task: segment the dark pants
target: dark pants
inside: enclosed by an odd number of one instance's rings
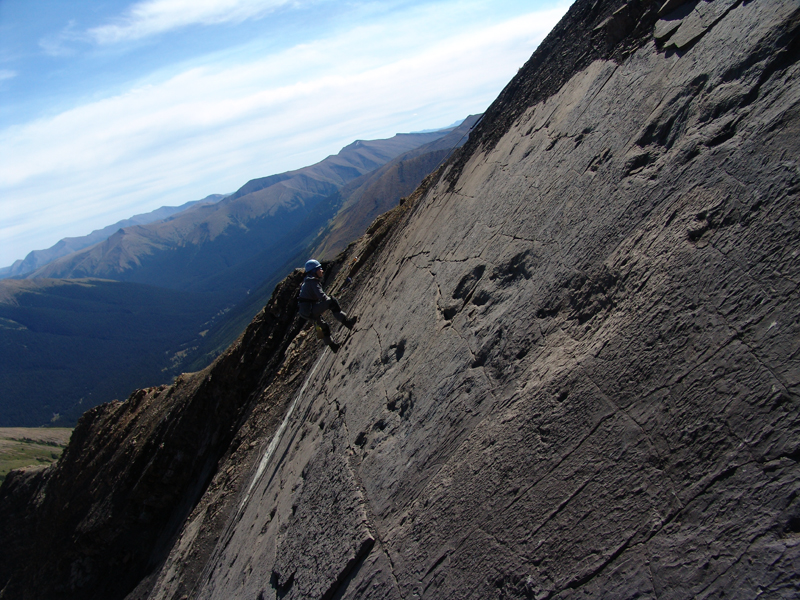
[[[332,342],[329,328],[321,316],[325,311],[330,310],[336,320],[343,324],[347,322],[347,315],[342,311],[335,312],[331,309],[336,305],[332,299],[315,303],[305,302],[300,302],[298,311],[301,317],[314,323],[320,326],[325,333],[324,340],[329,346]]]

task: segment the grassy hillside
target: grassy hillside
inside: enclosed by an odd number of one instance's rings
[[[57,460],[61,453],[68,443],[72,430],[68,428],[0,428],[0,484],[4,481],[9,471],[23,467],[48,465]]]

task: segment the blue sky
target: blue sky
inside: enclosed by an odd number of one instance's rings
[[[385,138],[398,133],[443,127],[486,108],[569,7],[569,0],[414,1],[410,0],[146,0],[140,1],[0,0],[0,268],[64,237],[81,235],[135,214],[235,190],[250,179],[311,165],[355,140]]]

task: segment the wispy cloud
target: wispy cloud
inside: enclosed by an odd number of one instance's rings
[[[45,54],[55,57],[60,57],[73,56],[76,52],[73,46],[74,42],[87,40],[86,35],[76,30],[76,22],[70,21],[58,34],[50,35],[39,40],[38,44]]]
[[[207,25],[228,22],[240,22],[250,18],[259,17],[280,6],[287,4],[292,0],[148,0],[132,5],[125,15],[116,22],[89,29],[88,36],[100,44],[106,44],[143,38],[195,24]]]
[[[17,76],[18,74],[16,71],[12,70],[4,69],[0,69],[0,81],[11,79]]]
[[[365,56],[361,62],[354,59],[360,48],[371,46],[385,32],[380,28],[364,28],[336,38],[298,46],[257,61],[233,67],[223,64],[189,70],[161,83],[138,88],[122,94],[0,132],[7,168],[0,173],[0,186],[16,186],[32,178],[108,167],[145,153],[164,153],[190,139],[192,148],[203,140],[218,146],[222,134],[230,146],[247,145],[268,136],[281,137],[310,128],[315,129],[332,120],[353,119],[403,112],[436,102],[453,102],[484,87],[488,88],[481,101],[487,101],[529,55],[530,48],[548,32],[563,11],[531,14],[481,31],[472,31],[453,36],[376,67],[371,56]],[[292,73],[318,73],[307,79],[286,79]],[[516,49],[519,60],[517,65],[508,65],[508,54]],[[506,72],[498,72],[504,62]]]

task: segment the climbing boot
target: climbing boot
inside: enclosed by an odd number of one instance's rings
[[[356,323],[357,319],[357,317],[353,317],[344,321],[343,324],[347,329],[352,330],[352,329]]]
[[[330,349],[331,349],[333,353],[337,353],[338,349],[340,348],[340,344],[339,344],[335,342],[331,341],[328,345]]]

